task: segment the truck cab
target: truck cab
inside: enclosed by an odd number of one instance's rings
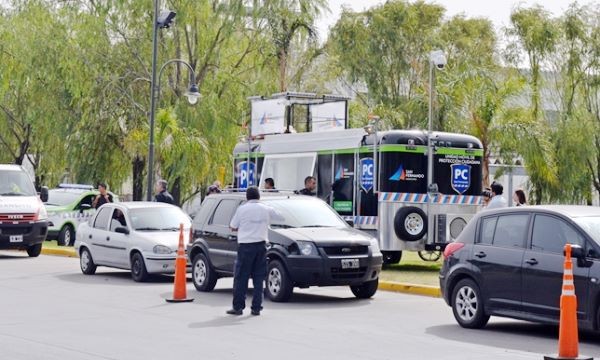
[[[41,252],[43,242],[46,238],[48,229],[48,218],[46,210],[36,191],[32,180],[28,173],[19,165],[8,165],[0,164],[0,249],[7,249],[26,250],[30,257],[37,257]]]

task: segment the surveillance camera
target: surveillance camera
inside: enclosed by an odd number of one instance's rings
[[[447,62],[446,58],[442,50],[435,50],[430,53],[430,60],[432,64],[436,66],[436,68],[440,70],[444,69],[445,66]]]
[[[157,20],[157,24],[156,25],[160,28],[169,28],[174,19],[176,15],[176,12],[168,10],[163,10],[160,14]]]

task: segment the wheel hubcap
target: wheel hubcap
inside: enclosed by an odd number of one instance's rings
[[[135,275],[138,275],[140,271],[140,263],[138,259],[134,259],[133,263],[132,270]]]
[[[207,274],[206,264],[202,261],[197,261],[194,267],[194,271],[193,276],[197,284],[201,285],[205,282]]]
[[[81,266],[83,270],[87,270],[89,266],[90,261],[90,257],[88,252],[87,251],[83,251],[81,255],[80,262],[81,260]]]
[[[282,280],[281,272],[277,268],[273,268],[269,273],[268,280],[268,286],[269,292],[273,294],[277,294],[280,291]]]
[[[475,316],[477,312],[478,308],[478,301],[477,296],[475,292],[471,287],[465,286],[460,289],[457,293],[455,301],[455,307],[459,317],[465,321],[471,321]]]
[[[67,231],[65,233],[64,239],[65,245],[69,245],[70,243],[71,237],[71,233],[69,229],[67,229]]]
[[[417,235],[423,230],[424,226],[424,222],[422,217],[415,213],[411,213],[406,217],[405,222],[405,228],[408,233],[412,235]]]

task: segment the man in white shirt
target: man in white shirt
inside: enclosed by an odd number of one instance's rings
[[[503,187],[501,184],[494,181],[490,186],[492,194],[492,197],[485,209],[503,208],[507,207],[507,202],[502,195],[503,193]]]
[[[267,272],[266,248],[268,241],[268,232],[271,219],[283,220],[284,218],[274,209],[264,204],[259,202],[260,194],[257,187],[253,186],[246,190],[246,197],[248,201],[237,209],[230,223],[231,230],[238,232],[238,249],[234,272],[233,307],[226,313],[232,315],[242,315],[245,304],[245,300],[249,277],[253,278],[253,297],[251,311],[251,315],[259,315],[262,309],[263,291],[263,285]]]

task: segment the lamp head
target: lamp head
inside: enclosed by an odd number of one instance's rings
[[[195,105],[198,101],[201,96],[201,95],[196,84],[191,84],[189,89],[186,93],[185,95],[187,98],[190,105]]]

